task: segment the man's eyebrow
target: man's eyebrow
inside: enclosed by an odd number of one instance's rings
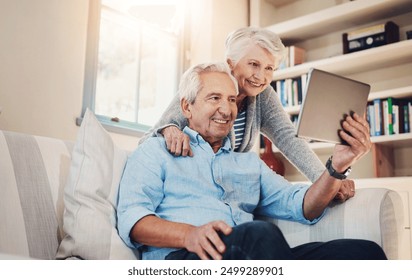
[[[219,92],[211,92],[207,94],[206,93],[206,97],[209,97],[213,95],[218,95],[222,96],[223,94]]]

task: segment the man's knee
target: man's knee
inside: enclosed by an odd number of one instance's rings
[[[274,224],[263,221],[255,221],[236,226],[230,235],[222,237],[226,245],[228,245],[228,252],[224,255],[229,259],[292,259],[293,257],[289,246],[279,228]]]
[[[363,260],[382,260],[387,258],[382,248],[376,243],[372,241],[359,239],[342,239],[329,242],[327,243],[334,244],[329,248],[331,249],[329,253],[335,255],[337,259]]]
[[[361,245],[363,248],[363,256],[362,254],[363,259],[370,260],[380,260],[387,259],[386,255],[381,247],[376,243],[372,241],[364,240],[360,241],[362,243]]]
[[[267,243],[273,242],[277,243],[281,241],[285,241],[282,233],[278,226],[272,223],[264,221],[252,221],[254,222],[247,223],[238,227],[245,227],[242,229],[240,229],[248,240],[253,240],[256,242],[261,241]]]
[[[278,234],[282,234],[278,226],[272,223],[264,221],[256,221],[252,222],[253,226],[252,227],[254,232],[258,232],[262,234],[262,235],[266,237],[269,235]]]

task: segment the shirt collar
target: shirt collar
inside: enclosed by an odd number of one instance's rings
[[[183,132],[189,136],[192,145],[209,145],[210,147],[210,144],[204,140],[202,136],[196,131],[193,130],[187,126],[183,129]],[[220,149],[227,152],[231,151],[231,145],[230,140],[228,137],[224,137],[226,138],[223,141],[223,145]]]

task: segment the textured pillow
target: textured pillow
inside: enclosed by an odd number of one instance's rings
[[[138,259],[138,253],[125,245],[119,236],[116,227],[116,206],[118,194],[118,187],[127,158],[127,152],[120,149],[115,146],[110,136],[104,129],[91,111],[87,109],[73,150],[72,161],[64,195],[65,209],[63,225],[65,236],[60,245],[57,254],[58,259],[74,258],[87,259]]]

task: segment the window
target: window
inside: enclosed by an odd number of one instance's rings
[[[179,75],[181,66],[183,14],[181,0],[90,0],[89,20],[83,106],[83,115],[87,107],[92,110],[107,129],[116,132],[134,135],[141,135],[158,120],[177,91]]]

